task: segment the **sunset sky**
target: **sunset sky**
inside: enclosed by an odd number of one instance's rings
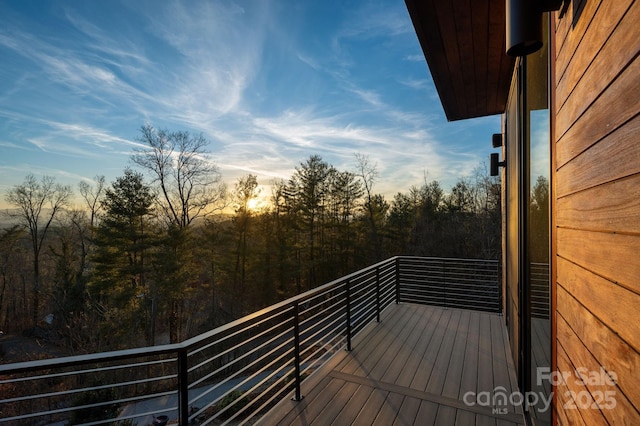
[[[211,156],[231,188],[240,175],[257,174],[259,184],[266,189],[274,178],[289,178],[297,165],[316,153],[340,170],[355,170],[355,153],[367,155],[380,173],[374,189],[391,200],[396,192],[437,179],[447,188],[489,159],[491,134],[500,131],[499,116],[447,123],[403,0],[358,1],[270,0],[234,1],[63,1],[35,1],[5,0],[0,3],[0,205],[5,205],[4,194],[29,173],[54,176],[58,182],[74,186],[97,175],[105,175],[109,183],[131,165],[129,158],[144,123],[158,128],[202,133],[210,142]]]

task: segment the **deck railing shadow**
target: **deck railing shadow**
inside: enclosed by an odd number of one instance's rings
[[[43,424],[47,423],[145,425],[166,420],[171,424],[216,424],[253,422],[283,398],[301,399],[304,378],[319,367],[338,350],[351,349],[352,337],[373,321],[380,321],[380,315],[390,304],[402,302],[475,309],[498,312],[500,307],[499,262],[491,260],[403,257],[393,257],[178,344],[168,345],[12,364],[0,365],[0,424]]]

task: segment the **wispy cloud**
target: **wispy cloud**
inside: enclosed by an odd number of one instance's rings
[[[425,59],[424,55],[420,54],[416,54],[412,55],[408,55],[403,58],[407,61],[414,62],[421,62],[421,63],[426,60]]]
[[[426,78],[424,79],[409,79],[399,80],[400,84],[402,84],[410,88],[417,90],[426,91],[430,86],[430,82]]]
[[[390,194],[422,182],[426,173],[437,180],[464,173],[477,164],[479,149],[464,141],[477,129],[460,124],[443,130],[443,114],[405,7],[397,2],[361,2],[326,5],[320,2],[281,3],[263,0],[254,3],[192,0],[139,1],[119,4],[58,2],[53,17],[47,16],[55,25],[40,26],[40,16],[31,17],[19,8],[0,4],[0,11],[11,9],[13,14],[0,31],[0,48],[10,82],[0,85],[1,167],[40,162],[33,170],[54,173],[65,179],[95,174],[96,169],[120,172],[139,143],[135,140],[140,124],[149,123],[156,127],[201,133],[211,141],[211,160],[218,164],[228,184],[247,172],[257,174],[261,185],[274,178],[288,178],[298,164],[316,153],[341,170],[354,170],[354,153],[364,153],[377,163],[380,175],[376,190]],[[16,175],[0,167],[0,177]],[[52,157],[61,165],[43,166]]]
[[[315,149],[327,152],[342,153],[344,149],[342,146],[347,146],[351,149],[363,145],[371,146],[373,144],[385,144],[389,141],[383,135],[389,130],[372,128],[361,125],[349,123],[344,124],[340,122],[342,117],[326,117],[315,115],[313,109],[304,111],[287,111],[279,117],[269,118],[255,118],[254,123],[256,131],[270,138],[301,149],[307,152],[311,152]]]
[[[8,173],[22,177],[29,174],[50,176],[62,179],[64,181],[68,181],[69,178],[74,181],[87,180],[84,176],[64,170],[59,168],[51,167],[34,166],[33,164],[25,163],[17,164],[9,166],[0,165],[0,173]],[[0,185],[0,187],[10,188],[15,185]]]
[[[102,104],[112,107],[116,105],[127,104],[137,110],[144,110],[142,103],[153,103],[154,99],[151,95],[133,86],[125,81],[108,68],[107,64],[114,65],[114,59],[105,62],[104,56],[97,57],[84,51],[86,46],[80,45],[73,48],[67,44],[63,47],[59,47],[56,40],[47,40],[43,38],[36,38],[32,35],[18,29],[13,28],[0,35],[0,44],[12,50],[17,54],[29,59],[35,66],[40,74],[46,76],[46,80],[63,86],[70,92],[82,97],[84,103],[91,98]],[[6,34],[11,30],[11,35]]]
[[[141,143],[114,134],[108,130],[85,124],[63,122],[31,116],[10,111],[0,110],[0,116],[8,117],[13,121],[28,126],[27,122],[37,126],[41,129],[38,136],[26,137],[24,140],[39,150],[45,152],[52,152],[82,157],[99,157],[107,152],[112,153],[123,153],[128,154],[133,148],[142,147]],[[7,142],[0,142],[0,146],[14,147],[18,144]],[[28,149],[27,145],[21,144],[20,149]]]
[[[2,148],[22,150],[29,150],[31,149],[22,144],[18,144],[13,142],[9,142],[0,140],[0,147]]]
[[[65,9],[65,17],[76,29],[86,36],[86,43],[90,52],[102,53],[97,56],[108,63],[131,72],[140,67],[144,67],[152,65],[140,47],[130,39],[128,34],[109,32],[83,17],[70,8]],[[109,58],[120,59],[111,61]]]
[[[246,88],[260,70],[260,59],[270,16],[267,2],[263,1],[244,9],[234,4],[226,4],[222,2],[171,2],[146,15],[148,22],[147,29],[177,51],[177,57],[183,64],[180,73],[172,75],[171,88],[163,93],[167,115],[174,119],[196,127],[227,114],[242,111]],[[163,67],[159,58],[154,60],[156,66]]]
[[[403,34],[413,34],[413,26],[407,26],[407,12],[401,8],[391,7],[391,4],[383,4],[376,2],[363,2],[350,11],[347,15],[339,37],[347,37],[370,38],[395,36]]]
[[[379,108],[385,105],[381,100],[380,94],[374,91],[370,90],[356,89],[352,89],[353,94],[354,93],[368,104],[374,107]]]

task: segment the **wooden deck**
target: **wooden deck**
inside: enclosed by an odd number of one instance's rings
[[[372,323],[354,338],[352,352],[342,351],[302,383],[303,400],[298,402],[287,399],[276,406],[260,421],[261,425],[431,425],[507,425],[524,424],[521,407],[475,403],[478,392],[484,392],[485,400],[493,397],[496,388],[507,396],[517,389],[514,368],[501,315],[475,311],[410,304],[398,304],[386,310],[379,323]]]

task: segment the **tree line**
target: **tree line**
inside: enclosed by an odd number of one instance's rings
[[[5,194],[13,224],[0,230],[0,329],[14,334],[25,330],[46,335],[74,354],[179,341],[394,255],[408,255],[499,259],[500,253],[500,183],[479,166],[472,177],[462,178],[447,192],[434,180],[398,193],[390,201],[375,191],[378,171],[365,155],[356,154],[354,171],[340,171],[316,154],[299,163],[290,178],[270,181],[271,194],[264,194],[256,176],[248,173],[227,188],[217,167],[210,161],[204,136],[143,126],[138,140],[143,147],[131,154],[131,164],[112,183],[97,175],[92,183],[80,182],[77,189],[84,204],[82,208],[70,209],[73,188],[55,183],[55,178],[29,175]],[[263,201],[260,208],[253,207],[258,199]]]

